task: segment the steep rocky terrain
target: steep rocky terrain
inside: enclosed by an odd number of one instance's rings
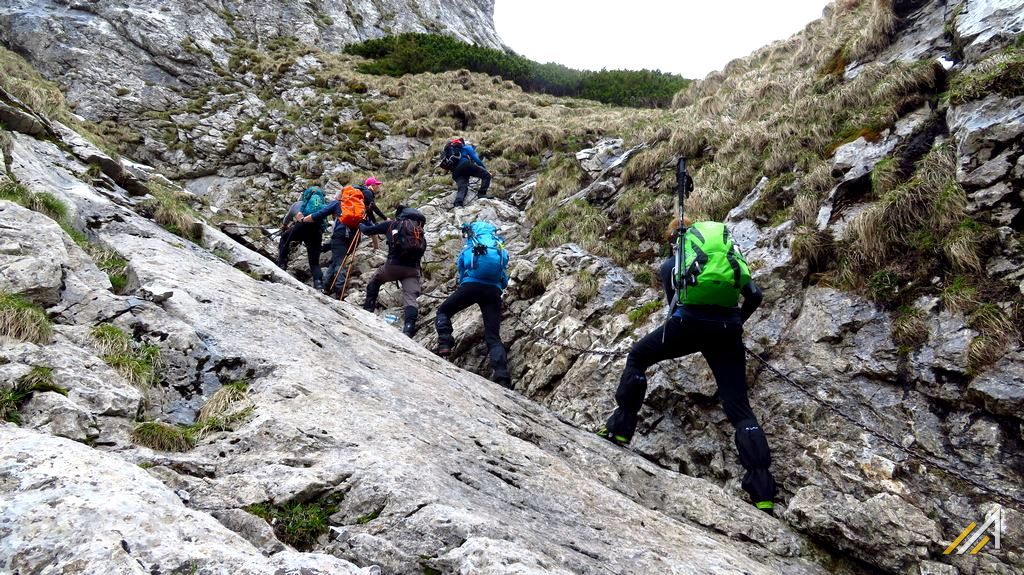
[[[45,307],[56,323],[53,344],[5,346],[7,385],[45,366],[69,394],[39,393],[21,407],[23,426],[78,440],[145,466],[182,504],[162,493],[161,514],[211,513],[249,541],[250,549],[204,519],[195,519],[223,553],[256,572],[307,561],[321,570],[344,569],[326,556],[286,552],[265,525],[240,509],[251,504],[325,501],[345,492],[329,522],[337,527],[310,548],[364,567],[376,563],[386,572],[640,572],[754,572],[1021,573],[1022,447],[1022,247],[1024,95],[1020,78],[1024,5],[1020,2],[875,2],[840,1],[803,32],[732,63],[679,94],[672,111],[629,110],[524,93],[497,78],[461,72],[388,79],[358,74],[353,59],[284,38],[232,40],[225,72],[212,82],[176,86],[166,104],[138,114],[129,106],[90,112],[55,59],[18,46],[90,116],[89,137],[156,169],[115,160],[3,95],[5,171],[34,194],[50,193],[69,205],[64,227],[86,233],[84,253],[43,217],[5,203],[11,221],[34,218],[53,235],[5,233],[5,286]],[[421,345],[432,348],[431,312],[450,289],[458,223],[479,216],[498,223],[515,257],[503,328],[518,397],[443,363],[361,311],[308,292],[247,248],[272,253],[276,223],[295,193],[311,181],[335,185],[372,174],[386,181],[383,203],[421,205],[430,222]],[[672,164],[677,153],[691,158],[697,185],[688,212],[729,222],[766,293],[766,305],[747,323],[747,344],[793,381],[786,382],[750,359],[751,402],[769,434],[783,497],[780,522],[746,512],[731,435],[704,360],[692,358],[653,369],[644,422],[633,447],[644,459],[602,445],[556,419],[590,430],[609,413],[624,351],[662,320],[655,268],[664,254],[662,231],[672,212]],[[249,390],[218,426],[185,454],[158,454],[130,442],[135,418],[194,424],[200,407],[222,384],[240,380]],[[453,211],[450,179],[431,168],[442,138],[464,133],[483,150],[499,196]],[[142,347],[158,345],[164,369],[144,394],[112,373],[91,326],[111,320]],[[944,546],[998,503],[1007,511],[1001,547],[973,556],[943,556]],[[456,365],[486,376],[479,315],[468,311],[456,320]],[[69,471],[23,455],[3,476],[45,473],[70,486]],[[11,431],[11,455],[67,448],[42,435]],[[358,304],[366,275],[383,259],[366,244],[347,299]],[[130,482],[111,456],[80,448],[81,461]],[[148,481],[135,496],[151,501],[163,487]],[[17,523],[21,538],[36,518],[25,511]],[[197,241],[169,236],[146,216]],[[167,566],[158,548],[139,559]],[[113,295],[92,260],[114,277]],[[174,556],[183,566],[205,552]],[[26,553],[27,566],[47,561]],[[610,526],[630,516],[628,530]]]
[[[494,0],[469,0],[417,2],[398,0],[309,0],[302,2],[163,1],[71,2],[13,0],[0,7],[0,43],[17,48],[47,76],[60,81],[78,114],[90,119],[126,119],[142,111],[161,110],[178,102],[182,90],[208,84],[230,73],[231,45],[240,42],[262,43],[278,37],[293,38],[332,51],[348,43],[403,32],[440,32],[487,46],[502,47],[493,25]]]

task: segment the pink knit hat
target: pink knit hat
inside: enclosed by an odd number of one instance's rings
[[[371,186],[377,185],[381,185],[383,183],[382,182],[373,177],[367,178],[364,185],[368,187]]]

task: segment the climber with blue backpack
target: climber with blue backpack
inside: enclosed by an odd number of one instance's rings
[[[353,186],[344,186],[334,199],[318,211],[306,215],[298,221],[305,223],[322,222],[328,216],[333,216],[335,222],[331,239],[331,260],[327,276],[327,283],[324,289],[325,294],[339,297],[347,280],[348,263],[352,260],[359,238],[359,226],[368,216],[367,204],[361,189]]]
[[[481,311],[484,327],[484,337],[487,345],[494,381],[507,388],[512,388],[505,347],[500,337],[500,330],[502,303],[501,296],[509,281],[507,270],[509,255],[494,225],[485,221],[463,224],[462,231],[466,245],[457,258],[458,278],[458,288],[442,303],[437,312],[435,324],[438,335],[438,354],[445,357],[450,355],[455,345],[451,318],[473,304],[478,305]]]
[[[291,243],[300,242],[304,244],[306,248],[311,274],[313,278],[313,287],[318,290],[323,289],[323,276],[319,261],[321,252],[322,236],[327,226],[327,221],[313,222],[300,221],[307,215],[319,211],[325,205],[325,196],[321,188],[317,186],[307,187],[302,193],[299,202],[301,206],[294,216],[294,222],[283,232],[279,241],[277,265],[282,269],[287,270],[288,262],[288,251]]]
[[[466,142],[464,138],[453,138],[447,142],[442,151],[439,166],[444,169],[452,172],[452,177],[458,187],[453,207],[463,207],[468,190],[470,178],[475,177],[480,179],[480,185],[477,195],[478,199],[486,197],[491,181],[491,176],[478,156],[473,146]]]
[[[670,307],[669,316],[664,325],[636,342],[629,353],[615,396],[617,408],[597,434],[614,443],[626,446],[631,440],[638,425],[638,418],[647,390],[646,370],[654,364],[700,352],[708,363],[716,382],[724,412],[735,430],[735,441],[741,463],[746,471],[741,485],[757,508],[772,514],[777,488],[770,470],[771,456],[766,436],[750,406],[746,387],[745,348],[742,340],[743,324],[759,306],[763,297],[729,231],[723,223],[709,221],[691,222],[683,215],[683,202],[693,185],[681,159],[677,173],[680,212],[678,229],[674,238],[674,256],[660,268]]]

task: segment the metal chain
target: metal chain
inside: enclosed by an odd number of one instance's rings
[[[1024,498],[1011,494],[998,492],[990,487],[954,468],[934,462],[934,457],[905,447],[878,431],[870,428],[859,422],[841,411],[833,405],[819,398],[812,392],[778,370],[765,359],[748,348],[744,348],[747,354],[760,362],[767,370],[834,414],[882,441],[894,449],[904,454],[910,459],[953,476],[989,494],[993,499],[1009,504],[1024,504]]]

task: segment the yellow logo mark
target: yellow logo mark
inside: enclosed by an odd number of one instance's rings
[[[990,541],[994,541],[994,550],[1000,550],[1000,534],[1002,530],[1002,508],[997,505],[987,514],[984,524],[976,531],[977,523],[972,521],[944,551],[945,556],[952,553],[961,554],[967,553],[974,555],[981,551]],[[994,538],[990,538],[985,532],[991,527]]]

